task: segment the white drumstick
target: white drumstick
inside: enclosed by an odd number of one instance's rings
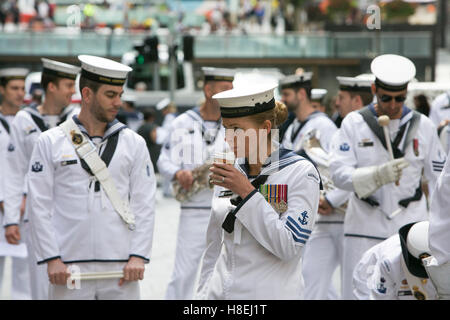
[[[392,219],[397,215],[403,211],[403,209],[401,208],[399,208],[393,212],[393,213],[387,218]]]
[[[74,280],[95,280],[110,279],[114,279],[123,278],[124,274],[123,275],[123,271],[113,271],[109,272],[103,272],[83,273],[75,273],[71,274],[71,279]]]
[[[387,115],[383,115],[379,117],[378,118],[378,122],[380,126],[382,126],[384,133],[386,143],[390,157],[390,161],[394,159],[392,147],[391,143],[389,130],[388,125],[390,121],[390,119]]]
[[[390,160],[394,160],[393,152],[391,143],[389,130],[388,125],[390,121],[390,119],[387,115],[383,115],[378,117],[378,122],[380,126],[382,126],[385,138],[386,145],[389,153],[390,159]],[[399,185],[399,181],[396,181],[395,184],[396,185],[398,186]]]

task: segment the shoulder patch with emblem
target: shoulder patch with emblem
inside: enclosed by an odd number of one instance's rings
[[[33,172],[41,172],[43,169],[43,165],[38,161],[37,161],[32,165],[31,170]]]
[[[350,149],[350,147],[348,143],[344,142],[345,143],[341,144],[339,148],[340,150],[346,152],[344,151],[349,151]]]

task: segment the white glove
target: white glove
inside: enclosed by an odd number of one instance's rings
[[[382,186],[400,180],[402,171],[402,170],[410,165],[404,158],[400,158],[389,161],[383,165],[359,168],[354,171],[352,176],[352,180],[355,191],[360,198],[365,198],[369,196]]]

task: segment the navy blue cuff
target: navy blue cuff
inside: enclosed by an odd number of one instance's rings
[[[12,223],[10,224],[4,225],[4,228],[6,228],[10,226],[17,226],[20,224],[16,223]]]
[[[257,189],[255,189],[249,193],[237,206],[233,212],[234,217],[240,209],[254,194],[258,192]]]
[[[54,257],[48,258],[37,262],[38,265],[43,264],[52,260],[59,259],[61,259],[61,256],[56,256]]]
[[[146,262],[144,263],[149,263],[150,261],[149,259],[139,255],[133,254],[131,254],[129,255],[130,259],[132,257],[137,257],[142,259]]]

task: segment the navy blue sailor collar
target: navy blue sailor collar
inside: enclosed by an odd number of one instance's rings
[[[402,108],[402,114],[400,120],[400,126],[412,119],[413,114],[412,110],[405,105],[403,105]],[[378,118],[378,116],[374,106],[375,105],[372,101],[372,103],[368,105],[369,110],[371,111],[374,116]]]
[[[291,150],[283,148],[278,142],[274,142],[275,149],[265,161],[261,168],[259,175],[269,175],[282,169],[286,167],[291,164],[300,160],[304,160],[304,158],[298,155]],[[250,177],[248,173],[249,171],[249,164],[247,158],[237,158],[237,169],[247,176]]]
[[[127,128],[127,126],[116,119],[112,120],[114,121],[108,123],[104,134],[102,138],[102,142],[106,140],[113,135],[122,130],[126,128]],[[87,136],[91,139],[93,138],[88,134],[88,133],[86,129],[80,121],[77,115],[73,115],[72,119],[73,119],[75,123],[79,126],[81,132]]]
[[[37,108],[39,106],[35,105],[37,106],[28,106],[23,109],[23,110],[28,112],[33,115],[42,119],[43,121],[45,115],[43,115],[39,112]],[[68,106],[64,108],[63,108],[60,114],[58,115],[60,119],[62,118],[74,110],[74,107],[70,107]]]

